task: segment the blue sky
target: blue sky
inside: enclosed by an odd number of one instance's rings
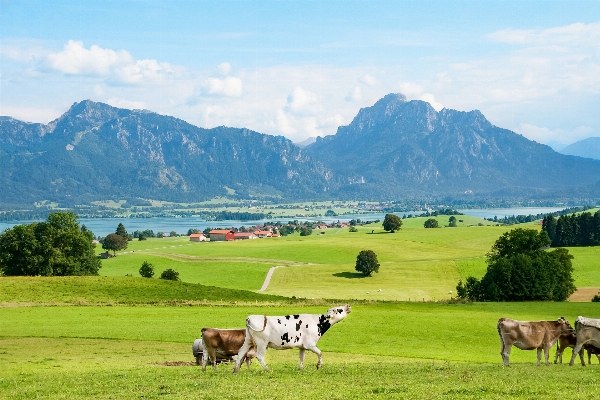
[[[491,122],[542,143],[570,143],[591,136],[600,136],[600,2],[596,1],[302,1],[54,1],[0,0],[0,114],[28,121],[46,123],[64,113],[72,103],[88,99],[126,108],[143,108],[183,119],[206,128],[222,125],[247,128],[300,141],[312,136],[334,134],[338,126],[349,124],[360,108],[369,106],[389,92],[404,93],[408,98],[429,101],[436,109],[481,110]]]

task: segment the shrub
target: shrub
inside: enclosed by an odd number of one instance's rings
[[[437,220],[433,218],[428,218],[424,223],[424,227],[427,228],[438,228],[439,225]]]
[[[600,295],[595,295],[592,299],[591,301],[594,302],[600,302]]]
[[[378,262],[376,254],[371,250],[362,250],[358,255],[356,261],[355,270],[362,273],[363,275],[368,277],[372,276],[373,271],[374,272],[378,273],[379,268],[380,264]]]
[[[161,273],[160,279],[169,280],[178,281],[180,280],[178,272],[170,268],[168,268]]]
[[[149,263],[145,260],[139,270],[139,273],[142,277],[147,278],[152,278],[155,274],[153,265]]]
[[[358,230],[355,226],[351,226],[349,229],[349,232],[358,232]]]

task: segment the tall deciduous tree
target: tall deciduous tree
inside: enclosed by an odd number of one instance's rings
[[[50,214],[45,222],[19,225],[7,230],[0,235],[0,273],[9,276],[17,276],[21,275],[36,276],[97,275],[101,265],[100,261],[94,252],[93,233],[87,229],[79,227],[76,216],[69,212],[56,212]]]
[[[371,250],[362,250],[358,255],[356,261],[355,270],[362,273],[363,275],[368,277],[372,276],[372,272],[378,273],[380,264],[379,265],[378,260],[376,254]]]
[[[575,290],[572,275],[573,269],[571,259],[573,258],[566,249],[561,248],[551,251],[546,250],[550,244],[550,239],[545,231],[518,228],[504,234],[496,241],[491,250],[487,255],[488,270],[480,281],[470,276],[464,286],[461,281],[457,287],[458,296],[474,300],[497,301],[525,301],[538,300],[565,301]]]
[[[385,231],[389,231],[393,234],[396,230],[400,230],[403,222],[402,221],[397,215],[393,214],[386,214],[382,225]]]
[[[126,249],[128,245],[128,241],[120,235],[115,233],[111,233],[104,238],[102,242],[102,248],[106,250],[113,251],[113,254],[116,254],[116,251],[118,251]]]

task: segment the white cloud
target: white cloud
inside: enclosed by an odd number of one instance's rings
[[[576,23],[569,25],[540,30],[536,30],[530,29],[526,30],[514,29],[506,29],[497,31],[487,35],[487,38],[493,41],[511,44],[552,45],[561,44],[565,45],[568,44],[579,46],[583,44],[592,44],[597,46],[600,39],[600,22],[587,24],[583,23]]]
[[[114,107],[130,109],[145,109],[147,108],[145,103],[141,101],[132,101],[119,98],[115,97],[106,100],[106,103]]]
[[[176,70],[169,63],[157,61],[153,59],[137,60],[128,52],[124,50],[117,51],[102,48],[94,44],[88,49],[84,48],[84,42],[69,40],[62,51],[51,53],[46,56],[46,63],[52,69],[68,75],[82,75],[106,77],[112,83],[136,84],[163,83],[170,81]]]
[[[358,79],[359,82],[369,86],[374,86],[378,83],[377,79],[372,76],[369,74],[365,74]]]
[[[50,67],[65,74],[80,75],[108,75],[114,66],[134,63],[133,57],[126,51],[116,51],[109,49],[104,49],[96,45],[92,45],[89,50],[84,47],[83,42],[77,41],[69,40],[61,52],[56,53],[52,53],[47,56],[47,61]]]
[[[360,101],[362,98],[362,90],[360,86],[356,86],[346,97],[346,101],[350,101],[355,102]]]
[[[216,78],[210,78],[206,80],[202,86],[201,90],[202,94],[213,96],[234,97],[240,97],[243,92],[243,84],[241,79],[236,77],[227,77],[222,79]]]
[[[516,131],[529,139],[540,143],[561,142],[566,144],[570,144],[588,137],[593,136],[594,129],[584,126],[580,126],[570,130],[560,129],[551,129],[544,127],[540,127],[533,124],[525,123],[521,123],[519,127]]]
[[[399,86],[400,88],[400,93],[404,94],[409,100],[421,100],[429,103],[434,109],[438,111],[444,108],[443,105],[435,100],[435,96],[433,94],[425,92],[422,86],[413,82],[401,82]]]
[[[217,71],[223,76],[228,76],[231,72],[232,68],[230,63],[228,62],[223,62],[217,66]]]
[[[0,103],[0,116],[8,116],[22,121],[36,123],[47,123],[57,118],[61,114],[67,110],[61,110],[39,107],[41,108],[9,106]]]
[[[299,86],[296,86],[291,94],[287,98],[287,104],[286,108],[295,114],[308,113],[317,111],[320,107],[318,103],[319,97],[316,93],[306,90]]]

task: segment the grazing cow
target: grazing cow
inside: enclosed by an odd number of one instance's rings
[[[558,362],[562,364],[562,358],[564,350],[569,347],[573,349],[576,345],[576,333],[571,332],[560,336],[557,342],[557,349],[554,360],[554,364]],[[585,365],[583,354],[583,349],[579,353],[580,358],[582,365]]]
[[[329,309],[326,314],[301,314],[281,316],[251,315],[247,318],[246,323],[247,329],[246,340],[239,353],[233,372],[238,373],[241,363],[240,355],[245,354],[252,340],[256,346],[256,357],[264,370],[269,370],[263,358],[268,347],[279,350],[295,348],[299,348],[300,369],[302,369],[306,350],[313,351],[318,357],[317,370],[322,367],[322,352],[317,348],[317,343],[332,325],[343,320],[351,311],[349,304]]]
[[[202,340],[204,347],[202,362],[202,370],[205,371],[208,360],[210,358],[215,372],[217,369],[216,364],[217,358],[226,359],[230,359],[237,354],[239,363],[246,362],[248,369],[250,369],[251,358],[255,356],[256,348],[250,339],[246,350],[242,353],[240,349],[245,342],[246,336],[246,329],[230,329],[202,328]]]
[[[510,352],[513,345],[522,350],[530,350],[537,349],[537,365],[540,365],[542,350],[544,350],[546,365],[549,365],[549,351],[561,335],[574,331],[565,318],[561,317],[556,321],[536,321],[532,322],[520,321],[504,318],[499,319],[497,327],[501,343],[501,354],[505,366],[509,365]],[[578,352],[580,350],[574,349]]]
[[[574,349],[574,353],[569,364],[572,366],[574,364],[575,352],[581,351],[585,345],[591,345],[597,348],[600,348],[600,319],[595,319],[579,316],[575,323],[575,328],[577,340],[576,341],[576,345]],[[591,358],[589,354],[588,352],[588,358]]]

